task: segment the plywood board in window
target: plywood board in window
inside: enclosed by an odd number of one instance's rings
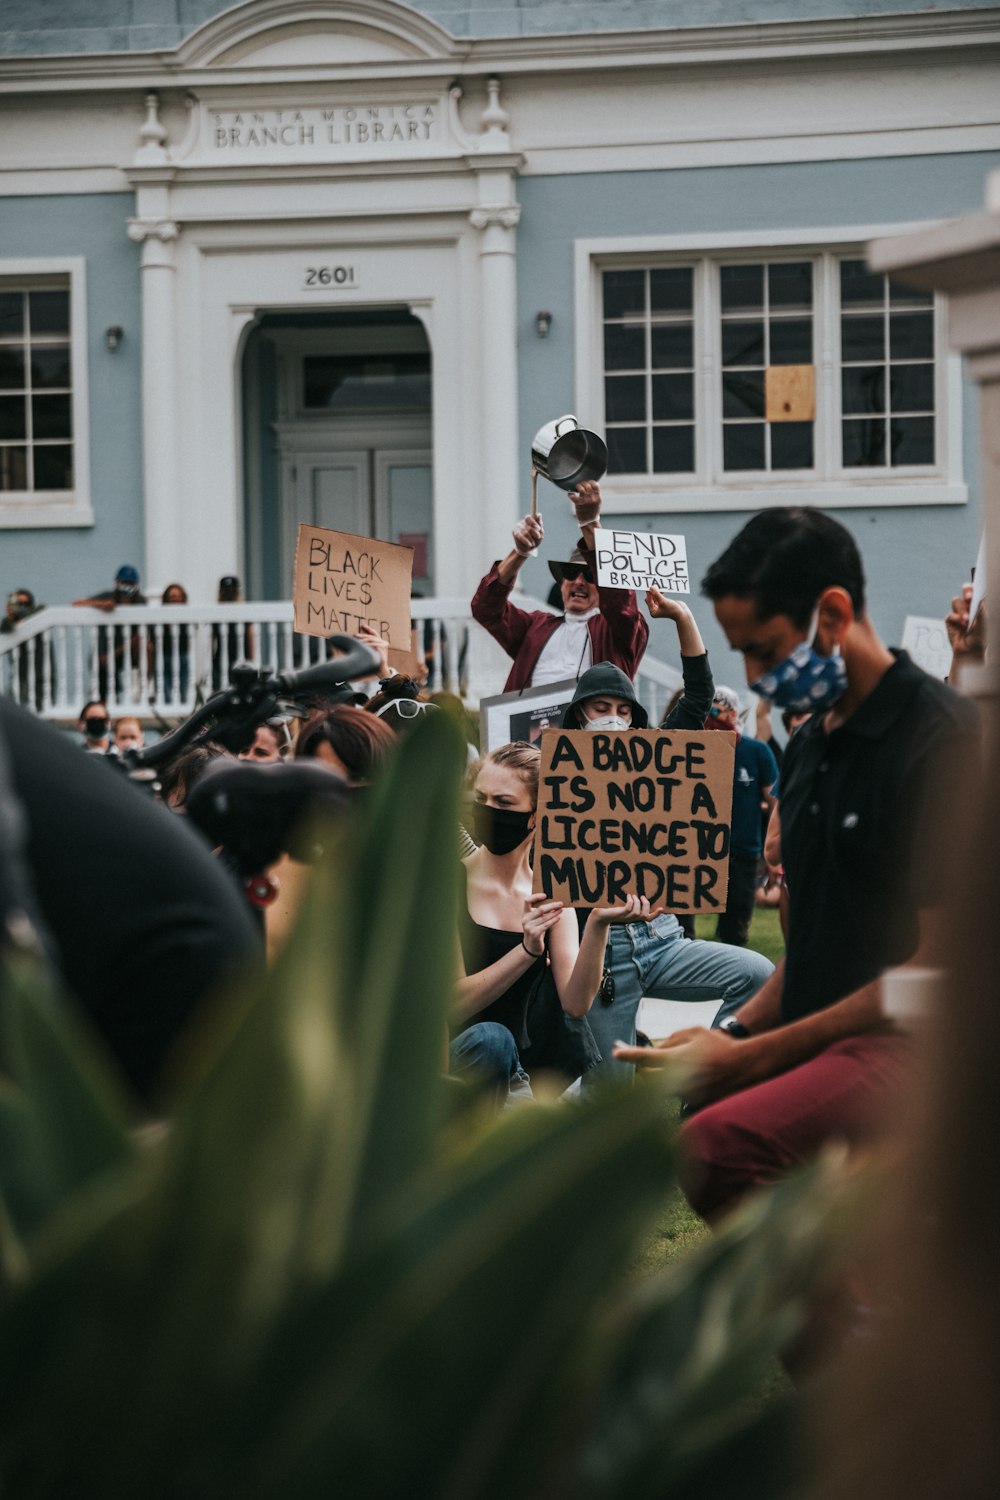
[[[769,423],[815,421],[815,365],[805,365],[781,365],[768,367],[765,372],[766,419]]]

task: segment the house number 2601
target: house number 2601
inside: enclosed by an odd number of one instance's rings
[[[304,284],[306,288],[353,287],[358,285],[354,266],[337,265],[333,266],[306,267]]]

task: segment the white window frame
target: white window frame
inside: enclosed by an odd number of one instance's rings
[[[864,259],[866,242],[890,234],[902,234],[929,227],[923,222],[772,231],[586,239],[575,242],[576,413],[583,425],[604,431],[603,271],[672,263],[694,265],[695,375],[695,475],[606,475],[601,484],[605,512],[625,514],[756,510],[795,502],[831,509],[968,503],[968,489],[963,476],[961,358],[947,349],[946,300],[935,298],[935,466],[843,469],[840,463],[839,292],[821,279],[832,272],[831,262],[820,260],[814,313],[817,408],[829,418],[816,424],[813,471],[726,472],[722,466],[719,286],[718,264],[731,261],[830,256]]]
[[[32,279],[57,275],[69,278],[74,486],[73,491],[0,491],[0,529],[26,529],[94,526],[94,515],[91,503],[89,425],[87,316],[86,311],[86,263],[83,257],[17,259],[0,258],[0,289],[31,289]]]

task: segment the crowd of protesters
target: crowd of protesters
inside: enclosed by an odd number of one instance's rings
[[[715,681],[694,612],[685,600],[650,589],[644,601],[650,619],[675,631],[683,685],[663,720],[663,729],[728,732],[736,743],[728,895],[712,942],[643,897],[579,912],[533,890],[532,847],[539,787],[539,749],[521,742],[478,755],[478,723],[460,702],[389,670],[387,643],[368,630],[363,639],[379,659],[377,683],[344,682],[292,711],[281,709],[219,741],[207,734],[157,770],[158,807],[96,762],[99,755],[136,771],[144,730],[135,717],[112,719],[104,696],[137,647],[126,626],[108,627],[101,643],[101,693],[81,709],[78,726],[88,756],[11,704],[0,705],[11,787],[26,805],[40,932],[62,958],[66,978],[151,1108],[170,1049],[215,977],[259,951],[261,932],[242,895],[267,908],[267,952],[287,940],[308,865],[276,819],[280,791],[299,808],[322,794],[341,807],[359,796],[428,713],[459,713],[472,758],[456,853],[461,873],[449,1069],[486,1087],[500,1109],[530,1101],[535,1071],[561,1073],[585,1106],[593,1089],[635,1085],[635,1073],[679,1058],[687,1063],[681,1142],[685,1190],[696,1211],[713,1223],[752,1188],[778,1180],[832,1139],[871,1141],[909,1079],[912,1043],[883,1005],[882,975],[892,966],[936,962],[941,875],[955,867],[940,792],[948,766],[976,764],[977,725],[969,702],[881,642],[869,617],[861,556],[848,530],[817,510],[772,508],[749,521],[705,574],[702,587],[761,704],[757,738],[745,732],[738,692]],[[476,590],[471,613],[511,657],[508,692],[573,678],[577,682],[562,728],[622,736],[650,726],[634,682],[651,630],[633,591],[597,587],[595,553],[600,487],[586,483],[570,495],[581,537],[569,558],[549,562],[563,610],[526,612],[510,597],[524,561],[545,541],[541,517],[527,516],[513,531],[513,550],[489,569]],[[87,849],[89,886],[110,897],[139,878],[132,867],[159,860],[158,920],[148,933],[121,917],[122,903],[73,905],[39,865],[62,837],[64,848]],[[711,1026],[688,1027],[651,1046],[636,1028],[642,998],[717,1003]],[[761,888],[780,890],[786,954],[777,967],[747,944],[755,898]],[[197,813],[200,788],[225,786],[227,815],[258,823],[254,860]],[[982,655],[982,621],[969,621],[969,591],[954,599],[948,625],[959,659]],[[224,686],[224,665],[253,651],[249,625],[220,626],[212,686]],[[106,610],[143,600],[137,570],[124,566],[110,591],[75,602]],[[134,973],[160,975],[138,1007],[106,984],[119,953]],[[187,692],[187,638],[174,636],[165,671]],[[23,588],[8,597],[7,630],[38,607]],[[782,711],[787,740],[774,739],[767,705]],[[213,859],[189,828],[192,817],[223,858]],[[163,590],[164,606],[188,601],[180,583]],[[240,598],[238,579],[221,580],[220,601]],[[71,759],[88,762],[77,787]]]

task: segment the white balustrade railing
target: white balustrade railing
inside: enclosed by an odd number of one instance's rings
[[[85,701],[102,698],[114,718],[126,714],[180,718],[229,680],[230,667],[242,659],[272,671],[292,671],[326,658],[325,641],[294,632],[291,601],[193,606],[120,606],[110,612],[84,607],[46,608],[0,636],[0,691],[52,721],[75,721]],[[427,666],[427,691],[449,690],[471,703],[502,688],[504,661],[484,631],[472,622],[467,599],[412,599],[413,651]],[[678,671],[646,656],[638,673],[637,688],[654,724],[681,679]],[[545,608],[537,600],[519,596],[517,602],[526,609]]]

